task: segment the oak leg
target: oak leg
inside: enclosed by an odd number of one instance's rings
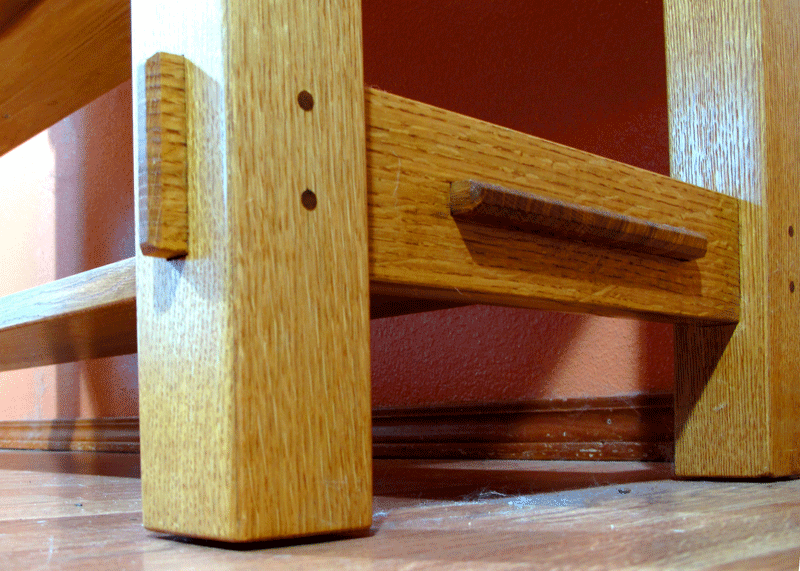
[[[676,472],[682,476],[717,477],[783,476],[800,473],[800,354],[797,343],[800,326],[800,269],[798,254],[800,223],[800,129],[800,72],[796,63],[800,60],[800,17],[795,4],[786,0],[718,0],[710,1],[672,0],[665,2],[672,172],[674,177],[740,198],[740,322],[738,326],[678,325],[676,331]]]
[[[170,261],[137,254],[137,304],[143,497],[145,527],[176,534],[230,541],[249,541],[368,528],[371,522],[371,461],[365,139],[360,3],[356,0],[226,0],[154,2],[132,2],[132,22],[137,179],[140,193],[146,184],[144,62],[158,51],[186,57],[188,256]]]

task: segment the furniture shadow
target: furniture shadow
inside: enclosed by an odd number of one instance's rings
[[[693,411],[699,406],[711,378],[725,354],[738,324],[709,325],[684,323],[675,325],[675,377],[676,381],[675,394],[675,441],[679,441],[685,430],[688,430]]]
[[[702,294],[701,273],[697,261],[680,261],[643,253],[629,252],[620,249],[594,247],[586,243],[456,221],[456,226],[474,262],[481,267],[497,268],[501,272],[521,276],[530,276],[543,284],[573,284],[591,280],[594,291],[604,291],[611,287],[644,290],[682,296],[698,296]],[[513,250],[497,244],[514,244]],[[547,305],[544,309],[558,309]],[[601,309],[600,313],[609,313]]]
[[[630,492],[624,485],[630,483],[671,479],[673,475],[672,463],[549,461],[486,461],[382,460],[376,459],[373,464],[375,502],[381,497],[390,497],[390,504],[406,498],[417,504],[419,500],[440,501],[480,501],[522,496],[549,494],[620,484],[621,495]]]

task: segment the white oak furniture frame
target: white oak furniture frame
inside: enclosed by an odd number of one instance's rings
[[[142,473],[145,526],[176,534],[238,542],[364,529],[372,521],[368,326],[370,295],[562,310],[665,320],[676,323],[676,474],[691,477],[761,477],[800,474],[800,372],[797,245],[800,117],[800,14],[789,0],[665,0],[672,177],[668,178],[362,86],[360,3],[356,0],[227,0],[185,1],[46,0],[33,4],[9,0],[0,9],[23,11],[0,32],[0,50],[8,67],[0,78],[0,151],[7,151],[133,74],[137,184],[142,211],[152,213],[153,193],[177,183],[185,207],[163,227],[169,231],[182,223],[187,255],[171,260],[144,255],[0,299],[0,368],[7,369],[139,351]],[[667,228],[668,245],[687,236],[703,237],[702,257],[684,260],[592,244],[461,219],[451,214],[450,184],[473,180],[517,191],[512,200],[501,193],[499,210],[522,203],[514,216],[531,219],[534,193],[549,200],[543,216],[569,202],[573,219],[602,213],[599,225],[621,225],[623,236]],[[169,116],[150,136],[151,161],[161,161],[163,178],[149,179],[145,63],[157,53],[178,55],[182,76],[157,75],[150,114]],[[182,91],[181,127],[170,124],[172,97]],[[183,141],[182,152],[164,146],[154,132]]]

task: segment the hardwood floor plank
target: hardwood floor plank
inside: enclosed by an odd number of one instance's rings
[[[60,473],[51,466],[51,472],[21,471],[18,459],[10,470],[8,453],[0,453],[0,555],[5,570],[54,569],[89,571],[96,569],[146,569],[153,571],[180,569],[238,570],[271,569],[311,570],[337,568],[360,570],[560,569],[564,570],[664,568],[723,570],[745,569],[774,570],[795,569],[800,551],[800,480],[764,482],[707,482],[671,480],[671,465],[624,462],[431,461],[376,461],[372,528],[367,535],[271,542],[235,547],[217,543],[181,540],[143,530],[138,479]],[[48,454],[28,454],[30,466],[41,468]]]

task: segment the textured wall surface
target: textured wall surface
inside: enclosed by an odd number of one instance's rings
[[[666,98],[661,3],[644,0],[566,0],[559,2],[520,0],[364,0],[365,74],[369,85],[666,174],[668,168]],[[379,406],[607,395],[670,391],[672,386],[672,327],[622,320],[479,306],[372,321],[373,402]],[[130,84],[125,84],[0,159],[0,244],[0,295],[134,255]],[[0,374],[0,419],[31,419],[137,415],[135,355]]]
[[[643,0],[605,1],[591,0],[536,1],[524,0],[483,0],[385,2],[381,0],[364,0],[365,75],[367,83],[385,90],[665,174],[669,171],[665,67],[662,2]],[[672,328],[668,325],[491,307],[472,307],[373,321],[373,400],[376,405],[396,405],[624,394],[673,390]]]
[[[134,251],[133,197],[130,83],[126,83],[0,158],[0,201],[8,207],[1,209],[4,222],[0,225],[0,295],[23,289],[132,256]],[[137,415],[138,411],[135,355],[0,373],[0,419],[38,419]]]

